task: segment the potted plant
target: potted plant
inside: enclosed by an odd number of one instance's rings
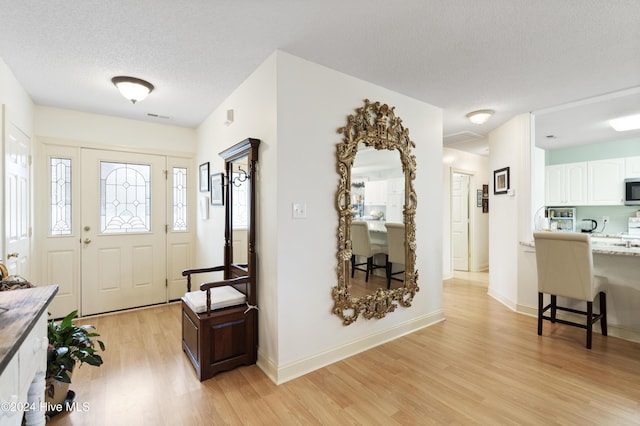
[[[105,350],[105,343],[95,338],[100,336],[92,325],[75,325],[72,320],[77,317],[77,310],[70,313],[62,320],[58,322],[50,321],[48,325],[48,339],[49,343],[47,357],[46,388],[46,402],[57,405],[74,398],[73,392],[68,390],[74,368],[77,363],[98,366],[103,364],[102,357],[96,352]]]

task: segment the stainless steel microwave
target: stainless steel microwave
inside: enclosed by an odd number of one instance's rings
[[[624,193],[625,191],[625,205],[640,205],[640,178],[627,178],[624,182],[625,188]]]

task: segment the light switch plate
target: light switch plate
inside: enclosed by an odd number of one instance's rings
[[[293,219],[302,219],[307,217],[307,209],[306,204],[302,203],[293,203],[292,206]]]

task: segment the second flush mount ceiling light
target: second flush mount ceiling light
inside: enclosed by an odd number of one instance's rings
[[[479,110],[468,113],[466,116],[472,123],[477,124],[483,124],[488,121],[489,118],[493,115],[495,111],[487,109],[483,110]]]

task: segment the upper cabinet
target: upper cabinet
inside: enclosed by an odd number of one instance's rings
[[[403,223],[403,210],[405,199],[405,185],[404,178],[396,178],[387,180],[387,194],[386,221],[388,222]]]
[[[546,167],[545,191],[546,199],[546,205],[551,206],[561,206],[565,205],[570,206],[579,205],[583,205],[587,203],[587,162],[574,163],[555,165]]]
[[[640,177],[640,157],[630,157],[622,158],[552,165],[545,167],[545,205],[550,206],[613,205],[624,205],[624,177]]]
[[[588,205],[624,205],[624,197],[623,184],[625,173],[625,159],[613,159],[593,161],[588,161]]]
[[[625,178],[636,178],[640,177],[640,157],[629,157],[625,159]]]
[[[379,180],[377,181],[370,181],[365,183],[365,189],[364,204],[368,206],[383,206],[387,205],[387,180]]]

